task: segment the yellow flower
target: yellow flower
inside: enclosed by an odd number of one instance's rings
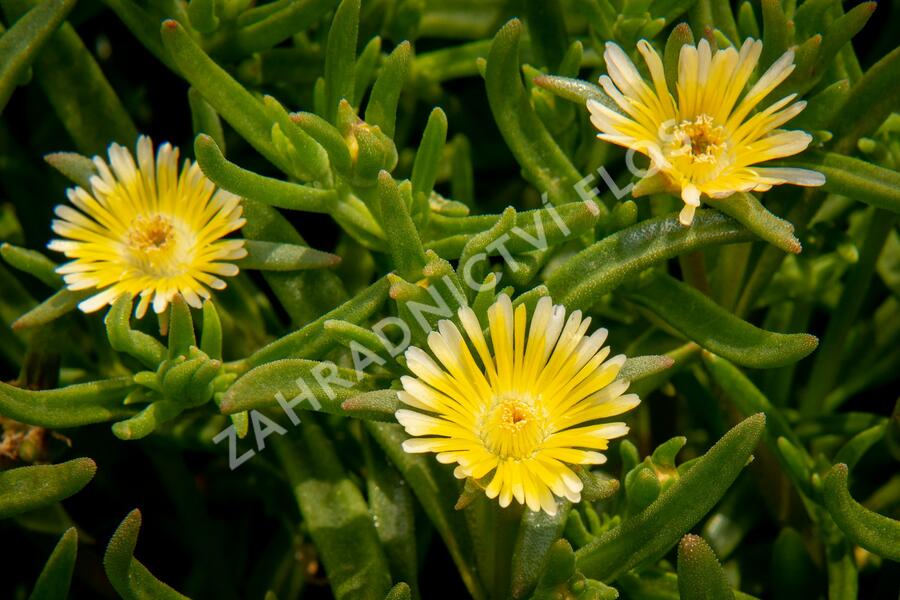
[[[429,336],[428,345],[438,362],[418,347],[410,347],[405,354],[408,366],[417,377],[403,376],[400,400],[413,409],[399,409],[395,416],[412,437],[402,444],[406,453],[435,452],[440,463],[456,463],[455,477],[480,479],[493,472],[485,493],[506,508],[514,498],[532,510],[556,514],[555,495],[578,503],[583,484],[568,464],[604,464],[608,440],[625,435],[629,428],[623,423],[602,423],[598,420],[623,413],[640,403],[636,394],[623,395],[629,382],[615,379],[626,358],[622,354],[607,360],[611,349],[603,346],[608,332],[604,328],[586,336],[591,321],[576,310],[566,319],[566,309],[545,297],[538,302],[526,334],[527,312],[522,304],[514,310],[508,296],[502,295],[488,311],[489,343],[472,309],[464,307],[458,313],[466,339],[452,322],[444,319]]]
[[[242,239],[220,239],[244,225],[239,197],[216,187],[202,172],[197,164],[186,159],[179,174],[178,165],[179,150],[167,143],[160,146],[154,161],[152,141],[142,135],[137,142],[137,165],[128,149],[114,143],[109,148],[109,165],[99,156],[93,161],[98,173],[90,179],[91,191],[78,187],[67,190],[68,198],[74,206],[59,205],[51,228],[61,239],[54,239],[47,246],[73,260],[57,268],[70,290],[96,289],[100,291],[79,304],[81,311],[92,312],[112,303],[121,295],[141,296],[135,313],[141,318],[151,302],[155,313],[162,313],[178,293],[192,306],[199,307],[211,295],[208,288],[222,289],[226,286],[220,276],[236,276],[239,267],[226,261],[243,258],[247,253]]]
[[[794,51],[786,52],[742,95],[758,62],[762,49],[762,42],[747,39],[739,51],[732,47],[712,53],[708,42],[702,39],[697,46],[682,45],[679,58],[676,101],[668,88],[662,62],[653,47],[643,39],[637,46],[651,75],[652,86],[645,82],[628,56],[615,43],[607,43],[604,56],[608,74],[600,78],[601,86],[623,112],[617,112],[594,100],[587,103],[592,123],[600,132],[597,138],[641,152],[651,159],[651,171],[658,170],[672,189],[680,194],[685,206],[680,215],[681,224],[690,225],[702,194],[714,199],[724,198],[736,192],[765,191],[773,185],[788,183],[805,186],[818,186],[825,182],[824,176],[816,171],[793,168],[758,167],[759,163],[796,154],[806,149],[813,138],[807,132],[777,129],[803,110],[805,101],[792,102],[797,94],[788,95],[755,114],[750,114],[794,69]]]

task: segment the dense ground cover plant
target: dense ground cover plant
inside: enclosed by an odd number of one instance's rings
[[[580,598],[895,598],[900,588],[900,417],[895,373],[900,364],[900,173],[900,55],[896,3],[843,5],[833,0],[519,0],[190,0],[0,0],[0,375],[0,531],[4,544],[0,596],[20,598]]]

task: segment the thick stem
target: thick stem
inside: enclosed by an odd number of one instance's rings
[[[679,256],[679,263],[682,273],[683,280],[706,295],[710,295],[710,286],[707,277],[705,259],[702,251],[698,250],[685,254]]]
[[[507,508],[503,508],[495,501],[491,501],[494,541],[493,574],[493,581],[491,585],[492,592],[491,597],[495,600],[502,600],[508,598],[510,593],[511,563],[523,511],[523,507],[514,500]]]

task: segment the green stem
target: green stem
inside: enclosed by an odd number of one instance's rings
[[[523,512],[523,507],[513,500],[510,506],[503,508],[495,501],[490,501],[490,508],[494,542],[492,593],[491,597],[496,600],[508,598],[510,594],[511,562]]]
[[[684,281],[706,295],[710,295],[710,286],[707,278],[705,260],[703,252],[699,250],[678,256],[683,279]]]
[[[734,310],[736,316],[743,318],[752,310],[761,293],[765,290],[786,256],[784,251],[774,246],[768,245],[763,248],[748,277]],[[795,233],[799,235],[805,230],[821,203],[823,196],[813,191],[808,191],[803,194],[800,202],[796,204],[786,219],[797,227]]]
[[[865,236],[858,263],[849,276],[846,282],[833,317],[829,322],[819,351],[816,356],[811,372],[808,386],[800,404],[801,412],[806,415],[813,415],[821,411],[823,407],[822,399],[832,390],[837,380],[844,346],[847,336],[858,315],[875,269],[876,263],[894,223],[894,214],[884,209],[876,209],[873,213]]]

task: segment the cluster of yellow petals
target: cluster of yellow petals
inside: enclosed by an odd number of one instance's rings
[[[90,190],[77,187],[68,190],[68,197],[73,206],[58,205],[52,228],[59,237],[48,244],[49,248],[63,253],[71,260],[57,268],[68,288],[74,290],[96,289],[97,293],[80,303],[79,308],[85,312],[92,312],[112,303],[120,296],[140,297],[136,312],[140,318],[151,304],[155,312],[162,313],[177,294],[181,295],[189,305],[199,308],[212,289],[223,289],[226,283],[220,278],[238,274],[238,267],[229,261],[246,257],[243,239],[221,239],[244,225],[239,197],[215,186],[202,172],[197,164],[186,159],[180,173],[178,168],[179,150],[163,143],[154,157],[152,141],[142,135],[137,144],[137,163],[128,149],[114,143],[108,148],[109,164],[98,156],[93,160],[97,173],[90,180]]]
[[[689,226],[702,195],[714,199],[724,198],[736,192],[765,191],[775,185],[789,183],[804,186],[819,186],[825,182],[824,176],[816,171],[796,168],[760,167],[759,163],[793,155],[805,150],[813,137],[804,131],[788,131],[778,129],[802,111],[807,104],[791,94],[758,111],[757,106],[794,71],[794,51],[788,51],[772,64],[753,85],[746,89],[756,69],[762,50],[762,42],[747,39],[739,50],[731,47],[713,52],[708,42],[702,39],[698,45],[683,45],[680,51],[675,96],[669,89],[661,59],[649,42],[642,40],[637,45],[651,77],[651,82],[646,82],[625,52],[613,42],[607,43],[604,56],[608,74],[600,78],[601,86],[619,110],[592,99],[587,104],[593,125],[600,131],[598,138],[642,153],[651,159],[651,170],[661,173],[685,203],[679,220]]]
[[[405,353],[408,367],[416,375],[402,377],[401,401],[409,407],[398,410],[395,417],[412,437],[404,442],[406,452],[434,452],[441,463],[456,463],[455,476],[479,480],[493,473],[485,488],[488,498],[499,498],[500,506],[508,506],[513,499],[533,510],[556,514],[556,496],[578,503],[583,483],[570,466],[604,464],[609,440],[625,435],[629,429],[623,422],[605,423],[600,420],[629,411],[640,402],[635,394],[625,394],[629,382],[616,378],[625,360],[624,354],[609,358],[610,348],[604,345],[608,331],[600,329],[588,335],[591,320],[576,310],[567,316],[565,308],[544,297],[537,304],[529,323],[525,305],[514,308],[508,296],[502,294],[487,312],[488,336],[472,310],[466,306],[457,313],[463,332],[452,322],[444,319],[426,341],[434,357],[414,346]]]

